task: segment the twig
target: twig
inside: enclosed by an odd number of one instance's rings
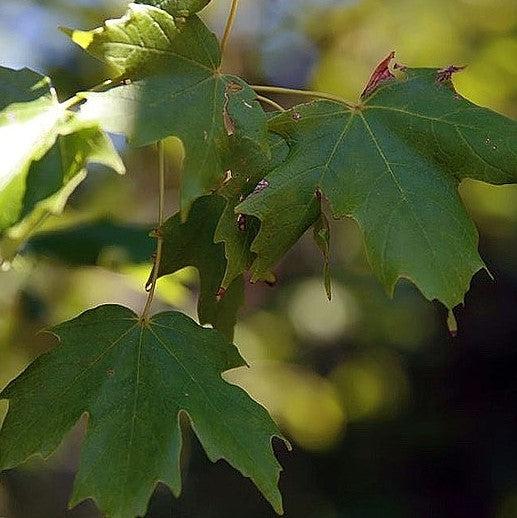
[[[233,26],[236,17],[239,4],[239,0],[232,0],[232,3],[229,15],[227,21],[223,36],[221,42],[221,53],[224,57],[224,55],[226,48]]]
[[[161,262],[163,246],[163,237],[161,234],[161,230],[164,220],[165,177],[165,154],[163,142],[161,140],[157,145],[159,168],[158,166],[159,180],[159,192],[158,215],[158,231],[156,232],[157,240],[157,248],[154,260],[149,291],[146,303],[141,315],[140,320],[142,323],[147,324],[150,318],[149,313],[154,296]]]
[[[284,94],[307,96],[312,97],[325,99],[341,103],[351,109],[356,109],[357,105],[348,101],[343,98],[339,96],[327,93],[315,91],[303,90],[280,87],[272,86],[254,85],[250,87],[257,92]]]
[[[260,95],[257,95],[257,99],[262,102],[268,104],[276,109],[276,110],[281,111],[286,111],[286,109],[282,106],[276,102],[271,99],[268,98]]]

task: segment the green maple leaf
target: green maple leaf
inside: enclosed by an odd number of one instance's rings
[[[194,203],[186,221],[182,221],[179,213],[167,220],[159,231],[163,238],[163,248],[162,259],[160,263],[159,276],[170,274],[188,266],[193,266],[198,270],[200,279],[200,289],[198,305],[198,316],[201,324],[211,324],[230,339],[233,339],[233,331],[237,318],[237,313],[244,300],[244,289],[242,276],[234,278],[231,284],[224,287],[224,292],[220,291],[226,268],[226,261],[223,244],[214,243],[214,233],[225,204],[221,197],[213,195],[200,198]]]
[[[235,122],[230,120],[228,114],[234,105],[241,105],[244,110],[232,109],[237,114],[253,113],[257,108],[256,95],[241,79],[220,73],[221,55],[218,40],[195,15],[179,21],[166,12],[151,6],[132,4],[124,17],[106,22],[105,26],[90,32],[68,31],[73,40],[93,55],[110,65],[113,71],[111,78],[124,78],[130,82],[101,93],[85,93],[86,102],[81,111],[85,119],[101,120],[105,129],[112,132],[125,134],[132,145],[143,146],[173,135],[180,139],[185,151],[181,197],[182,214],[185,219],[192,201],[218,187],[225,175],[224,157],[228,144],[228,136]]]
[[[85,177],[87,163],[94,162],[104,164],[120,173],[124,173],[124,166],[110,141],[95,122],[79,121],[76,116],[57,101],[48,79],[27,70],[13,72],[2,68],[3,89],[8,92],[8,100],[0,114],[0,154],[2,158],[0,165],[0,216],[1,254],[4,259],[11,259],[20,244],[35,226],[49,213],[59,213],[73,190]]]
[[[253,278],[262,279],[284,253],[319,216],[319,193],[328,198],[334,218],[350,216],[357,220],[364,233],[368,258],[372,268],[391,294],[400,276],[412,280],[429,300],[438,299],[451,308],[462,302],[474,273],[485,266],[477,251],[478,234],[460,200],[457,190],[458,182],[467,177],[495,184],[517,183],[517,126],[513,121],[469,102],[456,93],[446,71],[431,69],[408,69],[402,79],[391,78],[383,83],[355,110],[333,102],[319,101],[299,106],[270,120],[270,130],[282,135],[289,144],[290,152],[286,160],[267,175],[268,188],[248,197],[236,210],[258,217],[262,222],[261,229],[251,248],[258,256],[252,267]]]
[[[212,0],[138,0],[134,3],[141,4],[145,4],[150,5],[165,11],[172,15],[174,15],[186,17],[196,13],[203,9]]]
[[[49,79],[31,70],[26,68],[19,70],[15,70],[0,66],[0,110],[4,110],[9,104],[28,102],[33,101],[43,96],[51,97],[51,87]]]
[[[228,166],[233,177],[219,189],[218,193],[226,199],[226,203],[215,232],[215,241],[224,243],[225,254],[227,259],[227,267],[221,286],[226,289],[238,277],[250,267],[256,255],[251,249],[251,245],[258,233],[261,224],[257,218],[236,213],[236,208],[242,200],[256,189],[260,189],[259,184],[269,170],[275,167],[284,160],[288,153],[288,147],[284,139],[275,134],[266,134],[255,141],[249,136],[254,134],[247,128],[242,130],[242,137],[231,141]],[[264,146],[263,139],[269,143],[268,148]]]
[[[277,487],[280,469],[271,445],[272,436],[279,436],[278,431],[265,409],[252,400],[243,390],[224,381],[220,376],[224,371],[244,364],[235,347],[214,330],[202,328],[183,314],[172,312],[162,313],[153,317],[148,324],[142,324],[133,312],[121,306],[109,305],[90,310],[70,321],[57,326],[53,331],[60,339],[60,343],[53,351],[40,357],[0,393],[0,399],[9,399],[9,410],[0,433],[0,468],[5,469],[18,465],[36,453],[47,457],[57,448],[63,437],[84,413],[88,414],[88,430],[83,444],[80,463],[71,501],[72,506],[89,497],[94,498],[103,512],[111,518],[130,518],[145,513],[148,499],[158,481],[165,482],[177,496],[181,491],[180,458],[182,439],[179,421],[180,413],[187,414],[194,430],[211,460],[224,459],[254,482],[278,513],[282,511],[281,497]]]

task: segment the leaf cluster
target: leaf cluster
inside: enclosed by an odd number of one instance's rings
[[[464,177],[496,184],[517,183],[517,130],[514,121],[471,103],[455,91],[452,81],[453,67],[443,69],[391,67],[392,55],[377,67],[359,102],[352,104],[328,97],[266,114],[254,89],[241,78],[223,73],[220,43],[196,14],[209,0],[148,0],[130,4],[125,15],[91,31],[65,30],[72,40],[107,66],[106,83],[60,104],[49,79],[29,71],[0,70],[0,255],[10,261],[47,215],[61,212],[70,194],[85,177],[88,163],[101,163],[122,174],[125,168],[105,132],[124,134],[133,147],[149,146],[171,136],[180,140],[184,151],[179,211],[153,232],[160,246],[149,281],[192,265],[200,274],[198,314],[201,326],[177,311],[142,317],[121,306],[101,306],[53,329],[60,345],[34,362],[0,393],[0,398],[9,400],[9,412],[0,433],[0,469],[13,467],[35,454],[50,456],[70,428],[86,413],[89,422],[71,504],[92,496],[108,517],[142,516],[156,482],[165,482],[177,496],[180,491],[181,415],[185,415],[212,461],[223,458],[255,483],[279,514],[283,508],[277,485],[280,467],[272,451],[271,438],[280,434],[267,412],[242,390],[222,380],[222,372],[245,364],[230,340],[244,294],[244,274],[249,270],[252,281],[272,281],[277,263],[310,227],[324,257],[325,290],[330,298],[330,218],[353,217],[362,229],[370,266],[390,294],[400,278],[410,279],[429,300],[439,299],[449,310],[462,302],[473,275],[485,266],[478,252],[478,234],[457,192]],[[77,265],[96,260],[99,242],[134,240],[147,251],[146,235],[116,226],[104,234],[92,225],[76,231],[93,242],[83,257],[71,257]],[[62,234],[31,239],[26,250],[35,253],[53,239],[66,239]],[[135,253],[132,260],[142,261],[142,253]]]

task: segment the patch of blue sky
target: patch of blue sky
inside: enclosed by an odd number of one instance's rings
[[[58,10],[30,0],[0,0],[0,59],[1,65],[16,69],[27,67],[42,73],[47,73],[49,67],[66,63],[72,48],[67,42],[66,36],[57,29],[61,25],[73,25],[78,22],[77,18],[72,17],[69,12]]]

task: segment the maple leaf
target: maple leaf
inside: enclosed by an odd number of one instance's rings
[[[51,84],[50,79],[39,74],[27,68],[16,70],[0,66],[0,110],[4,110],[9,105],[15,103],[21,103],[33,101],[43,96],[51,97]]]
[[[122,174],[125,170],[119,157],[109,140],[96,122],[79,121],[76,116],[57,101],[49,79],[28,70],[17,71],[1,68],[2,91],[6,94],[2,101],[0,115],[0,154],[2,158],[0,167],[0,234],[3,238],[0,244],[2,259],[12,259],[20,243],[46,214],[61,212],[69,196],[86,175],[86,166],[92,162],[101,163]]]
[[[259,230],[259,221],[253,217],[236,214],[235,208],[246,196],[261,188],[263,178],[266,172],[282,161],[287,154],[288,148],[283,139],[277,135],[267,132],[267,116],[262,110],[256,110],[253,117],[246,117],[242,114],[236,113],[235,109],[243,109],[235,105],[229,107],[229,114],[236,122],[229,144],[227,167],[231,176],[220,188],[216,193],[225,198],[226,203],[215,232],[214,241],[223,243],[227,262],[227,267],[221,285],[222,289],[228,289],[231,283],[251,266],[255,256],[250,247]]]
[[[498,114],[470,103],[455,91],[450,79],[440,69],[406,69],[400,79],[381,72],[381,79],[358,107],[352,108],[331,101],[317,101],[296,107],[273,118],[268,129],[281,135],[289,145],[290,151],[286,159],[266,176],[268,188],[250,195],[235,210],[261,219],[261,230],[250,248],[258,255],[252,266],[253,280],[264,278],[278,260],[320,216],[318,198],[320,194],[329,199],[333,217],[350,216],[357,220],[364,233],[368,259],[374,271],[391,295],[399,278],[404,277],[413,281],[429,300],[438,299],[451,308],[462,302],[474,273],[485,266],[477,251],[478,234],[458,196],[457,187],[462,178],[471,178],[495,184],[517,183],[517,127],[514,122]]]
[[[182,217],[185,219],[191,204],[197,198],[218,187],[225,175],[224,156],[228,145],[229,121],[225,116],[234,104],[240,105],[244,111],[233,110],[245,116],[257,109],[256,95],[241,79],[220,73],[221,55],[218,40],[196,16],[191,16],[180,22],[168,13],[149,5],[131,4],[126,15],[118,20],[110,20],[101,28],[88,32],[67,30],[73,40],[86,50],[112,67],[114,79],[126,78],[126,83],[102,93],[94,92],[81,94],[87,101],[81,109],[82,117],[101,121],[106,130],[124,134],[134,146],[143,146],[171,136],[179,137],[185,149],[181,190]]]
[[[200,279],[200,290],[198,302],[198,316],[201,324],[211,324],[231,340],[233,336],[233,331],[237,318],[237,313],[244,300],[244,288],[242,276],[235,276],[230,284],[221,290],[227,263],[223,245],[214,241],[214,233],[225,204],[224,199],[215,195],[198,198],[194,203],[186,221],[182,222],[179,213],[167,220],[159,231],[163,239],[163,249],[158,276],[170,274],[188,266],[193,266],[198,270]]]
[[[47,457],[57,448],[64,436],[84,413],[88,415],[88,425],[71,501],[74,506],[88,497],[94,498],[104,513],[111,518],[125,518],[144,515],[149,497],[158,481],[166,483],[177,497],[181,490],[180,459],[182,444],[179,416],[182,412],[189,417],[192,427],[212,462],[224,458],[244,475],[252,479],[278,513],[283,511],[277,484],[281,468],[274,455],[271,442],[273,436],[279,436],[278,430],[265,409],[253,400],[241,389],[224,381],[220,376],[225,370],[245,365],[236,348],[215,330],[202,328],[183,314],[172,312],[157,314],[146,324],[142,324],[130,309],[108,304],[86,312],[70,321],[53,328],[61,343],[49,353],[42,355],[0,393],[0,399],[9,399],[9,410],[0,433],[0,469],[14,467],[36,453]]]

